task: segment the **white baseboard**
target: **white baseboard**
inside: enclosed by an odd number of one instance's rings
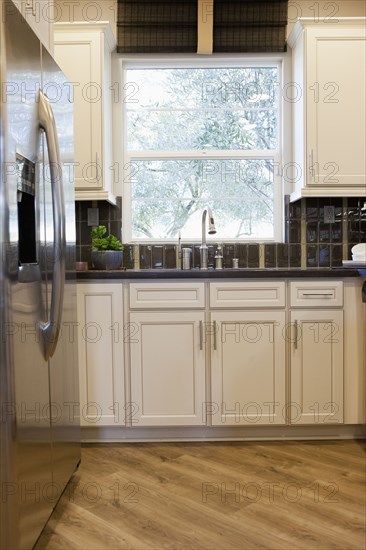
[[[242,427],[173,427],[162,428],[150,427],[146,428],[104,427],[82,427],[81,432],[82,443],[114,443],[123,442],[128,443],[154,442],[237,441],[319,440],[366,439],[366,425],[350,425],[308,426],[280,426]]]

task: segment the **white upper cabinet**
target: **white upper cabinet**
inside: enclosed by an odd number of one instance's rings
[[[54,38],[54,0],[13,0],[16,6],[46,48],[53,54]]]
[[[116,201],[113,191],[113,183],[114,175],[112,155],[112,124],[111,53],[115,47],[115,40],[109,23],[105,22],[93,23],[76,22],[72,23],[55,23],[55,57],[61,68],[69,79],[72,85],[72,95],[71,99],[74,103],[74,130],[75,196],[76,200],[106,200],[112,203]]]
[[[366,33],[365,18],[340,18],[336,21],[324,24],[306,18],[298,21],[288,39],[288,43],[293,49],[293,139],[294,162],[297,166],[297,182],[292,196],[293,200],[302,196],[359,196],[365,194],[366,174],[365,152],[366,148],[366,72]]]

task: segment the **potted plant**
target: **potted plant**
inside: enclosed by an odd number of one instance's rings
[[[117,269],[121,267],[123,255],[123,246],[120,240],[112,235],[106,235],[107,229],[105,226],[101,225],[100,226],[94,227],[91,232],[92,244],[91,260],[94,268],[99,269],[108,270]]]

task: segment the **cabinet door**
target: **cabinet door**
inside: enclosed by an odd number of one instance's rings
[[[366,134],[366,74],[364,69],[366,65],[366,50],[365,31],[362,27],[329,29],[318,28],[308,30],[307,41],[307,150],[310,173],[309,184],[332,188],[352,186],[360,186],[364,192],[366,168],[365,164]]]
[[[74,128],[75,190],[96,190],[103,188],[102,171],[102,63],[101,38],[99,32],[83,32],[79,37],[77,33],[62,32],[55,35],[55,58],[71,83],[71,97],[74,104]]]
[[[292,424],[343,423],[343,311],[321,310],[308,311],[300,310],[291,312],[292,335],[291,350],[291,404],[290,411]]]
[[[123,325],[123,313],[122,284],[78,284],[77,288],[78,310],[78,337],[81,414],[81,424],[85,426],[112,426],[125,424],[124,393]]]
[[[285,424],[285,341],[283,335],[285,324],[285,313],[281,311],[270,311],[256,312],[245,311],[241,312],[219,312],[211,315],[211,368],[212,396],[211,411],[213,425],[232,425]]]
[[[142,313],[136,312],[130,315],[131,394],[132,406],[135,412],[132,420],[133,426],[188,426],[205,424],[204,406],[205,398],[205,359],[203,327],[205,315],[201,312],[150,312]]]

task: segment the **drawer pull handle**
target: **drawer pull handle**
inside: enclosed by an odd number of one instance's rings
[[[303,296],[316,297],[333,297],[333,293],[309,293],[303,292]]]
[[[295,320],[294,324],[295,334],[294,343],[295,351],[298,347],[298,322],[299,321]]]
[[[203,323],[201,320],[199,323],[199,330],[200,346],[200,350],[203,350]]]
[[[217,327],[216,321],[213,322],[214,338],[214,349],[216,352],[217,348],[217,342],[216,329],[216,325]]]

